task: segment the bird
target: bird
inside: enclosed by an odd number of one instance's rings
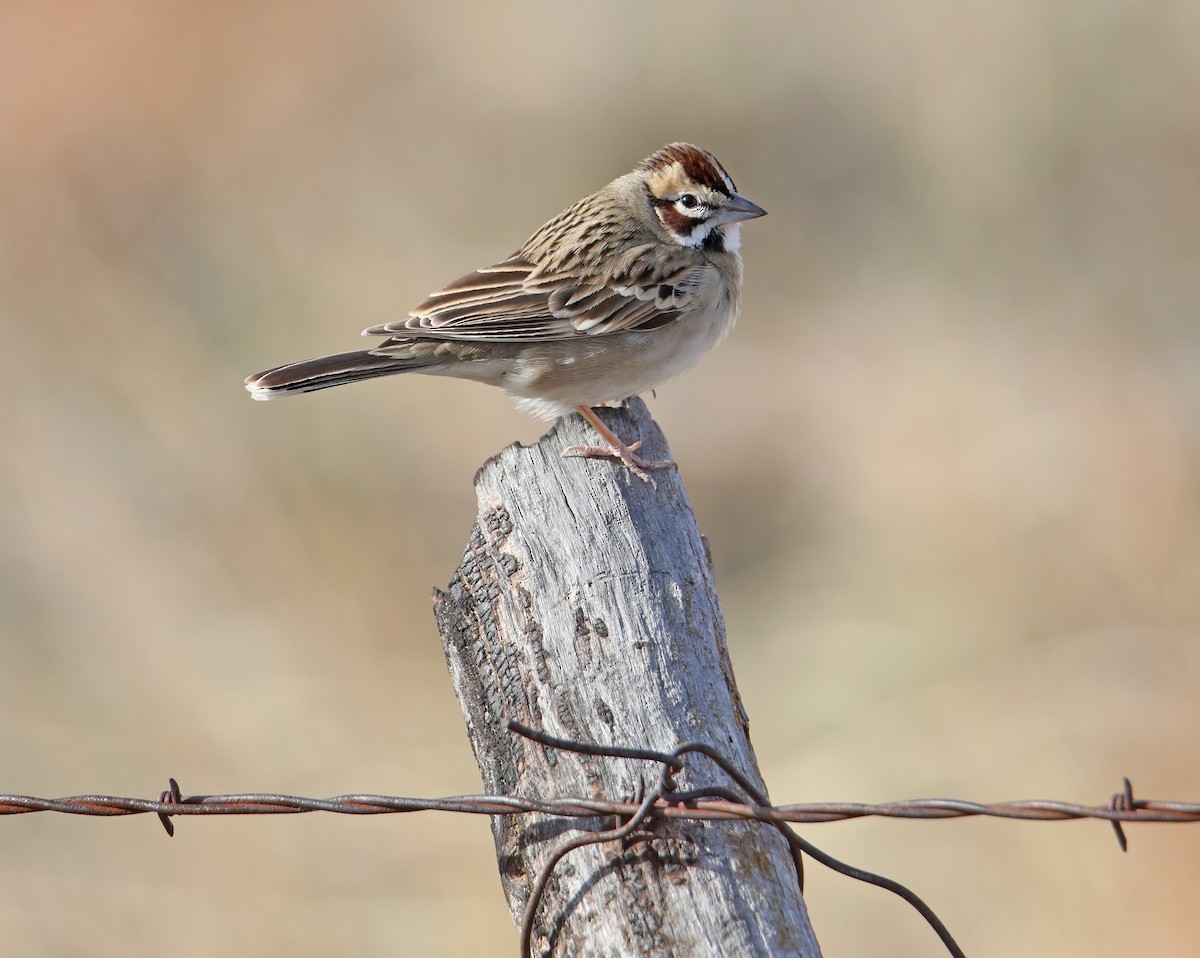
[[[675,142],[656,150],[627,173],[570,206],[544,224],[511,256],[462,276],[429,295],[402,320],[368,327],[362,335],[384,338],[370,348],[280,365],[246,378],[246,387],[255,400],[267,400],[400,373],[451,376],[501,387],[517,400],[517,407],[548,421],[577,411],[602,438],[604,446],[569,446],[562,455],[617,459],[642,480],[653,482],[646,473],[674,468],[675,462],[638,457],[640,441],[626,445],[594,413],[595,406],[617,406],[686,372],[730,332],[739,314],[742,288],[741,223],[767,212],[740,194],[715,155],[691,143]]]

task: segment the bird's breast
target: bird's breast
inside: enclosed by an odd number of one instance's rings
[[[732,329],[737,317],[736,296],[723,295],[715,299],[706,310],[691,309],[668,325],[650,331],[633,331],[531,344],[516,357],[503,381],[504,388],[519,400],[519,406],[550,420],[578,405],[597,406],[645,393],[688,371]]]

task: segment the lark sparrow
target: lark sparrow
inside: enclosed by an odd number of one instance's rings
[[[548,420],[577,410],[603,438],[608,447],[570,447],[564,454],[617,458],[644,480],[647,471],[672,468],[672,461],[648,461],[636,455],[637,443],[626,446],[598,418],[591,407],[614,404],[650,390],[689,369],[731,330],[739,310],[743,268],[739,249],[741,221],[764,215],[766,211],[738,194],[730,177],[712,154],[687,143],[673,143],[650,155],[632,171],[572,205],[544,225],[511,257],[462,277],[430,295],[403,320],[367,328],[363,335],[388,337],[372,348],[288,364],[253,375],[245,381],[254,399],[264,400],[404,372],[451,376],[500,386],[517,399],[518,406]]]

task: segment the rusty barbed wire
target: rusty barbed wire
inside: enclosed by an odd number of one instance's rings
[[[657,783],[630,802],[591,798],[544,798],[504,795],[464,795],[430,799],[369,794],[350,794],[321,799],[273,793],[184,795],[174,777],[156,800],[100,795],[81,795],[51,799],[0,793],[0,816],[44,812],[101,817],[156,814],[170,837],[174,835],[173,817],[191,815],[237,815],[327,813],[364,815],[435,811],[491,815],[543,814],[571,818],[616,817],[617,827],[590,829],[562,844],[536,876],[520,924],[521,955],[531,955],[533,928],[541,898],[556,867],[570,852],[588,845],[634,837],[652,837],[649,829],[655,820],[678,819],[706,821],[751,820],[775,827],[791,847],[801,891],[804,883],[803,853],[842,874],[883,888],[903,898],[925,919],[954,958],[962,958],[963,952],[933,910],[905,885],[837,860],[791,830],[790,824],[842,821],[868,817],[943,819],[981,816],[1020,820],[1053,821],[1093,818],[1110,822],[1123,852],[1128,848],[1122,822],[1190,823],[1200,821],[1200,803],[1135,799],[1129,778],[1104,807],[1051,800],[1024,800],[986,804],[954,799],[918,799],[875,804],[838,802],[774,805],[718,750],[704,743],[687,742],[668,753],[634,747],[607,746],[558,738],[511,720],[508,730],[544,746],[582,754],[647,760],[661,765]],[[681,792],[674,779],[692,753],[704,755],[724,773],[735,787],[714,785]]]
[[[48,798],[0,793],[0,816],[44,812],[97,817],[117,817],[142,814],[177,816],[292,814],[316,812],[363,815],[436,811],[483,815],[551,814],[568,817],[629,816],[638,811],[639,803],[589,798],[544,798],[498,795],[464,795],[435,798],[400,797],[366,793],[314,798],[275,793],[247,793],[179,796],[175,798],[165,791],[158,800],[93,794]],[[651,809],[655,817],[697,820],[755,819],[761,821],[812,824],[876,817],[908,819],[948,819],[978,816],[1033,821],[1095,819],[1118,823],[1149,822],[1182,824],[1200,822],[1200,803],[1138,799],[1123,805],[1087,805],[1055,800],[1020,800],[987,804],[958,799],[932,798],[877,803],[821,802],[758,806],[724,800],[698,800],[683,806],[659,801]]]

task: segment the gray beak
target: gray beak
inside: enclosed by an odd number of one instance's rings
[[[721,208],[719,215],[722,222],[734,222],[756,218],[766,215],[767,211],[735,192]]]

